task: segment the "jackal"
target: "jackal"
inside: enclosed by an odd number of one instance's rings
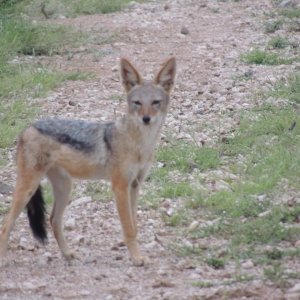
[[[0,260],[6,252],[9,235],[17,218],[22,210],[26,207],[31,228],[35,237],[42,242],[47,241],[45,206],[41,190],[40,182],[43,176],[47,177],[51,184],[55,201],[51,212],[50,221],[57,243],[64,257],[68,259],[74,257],[74,253],[68,248],[63,233],[63,213],[69,201],[72,184],[72,177],[84,179],[105,179],[111,182],[123,231],[124,241],[128,248],[130,257],[134,265],[143,265],[147,259],[141,255],[137,239],[137,226],[136,221],[137,199],[140,186],[144,179],[152,161],[156,142],[165,119],[169,102],[170,92],[174,83],[176,68],[175,58],[171,57],[162,67],[155,77],[153,81],[144,81],[140,74],[126,58],[121,58],[121,79],[127,95],[128,108],[126,115],[114,122],[105,123],[53,118],[38,121],[23,131],[19,138],[17,149],[17,179],[11,207],[0,233]]]

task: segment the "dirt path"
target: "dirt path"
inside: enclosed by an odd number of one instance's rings
[[[240,63],[239,56],[254,45],[264,45],[266,38],[263,32],[264,11],[271,9],[271,1],[261,0],[228,1],[192,0],[174,0],[133,5],[132,9],[115,14],[87,16],[56,21],[90,31],[95,41],[73,52],[71,58],[61,57],[39,58],[44,63],[49,63],[65,70],[84,70],[97,72],[97,77],[88,81],[70,82],[47,97],[37,100],[42,106],[43,114],[77,118],[110,120],[124,113],[125,104],[118,73],[118,60],[121,55],[127,57],[135,63],[144,75],[151,75],[159,68],[159,64],[172,54],[178,58],[179,69],[170,112],[162,135],[169,134],[179,139],[194,140],[213,145],[221,136],[229,134],[236,121],[236,111],[249,108],[254,104],[251,96],[254,90],[262,86],[267,86],[279,76],[295,66],[253,67]],[[76,182],[73,202],[67,211],[65,219],[67,223],[66,233],[69,243],[80,257],[69,265],[62,259],[52,235],[46,248],[39,246],[33,241],[24,213],[18,221],[11,238],[7,265],[0,270],[0,299],[234,299],[284,299],[284,292],[259,281],[255,281],[227,286],[217,284],[211,288],[202,288],[192,285],[196,281],[213,280],[217,282],[231,277],[235,267],[230,265],[224,270],[215,270],[207,266],[190,264],[188,259],[176,256],[169,248],[170,242],[176,238],[176,230],[167,228],[161,220],[159,211],[139,209],[139,237],[143,251],[152,259],[148,267],[134,268],[128,260],[126,248],[118,244],[121,238],[119,221],[113,201],[109,202],[95,202],[85,195],[85,185]],[[254,80],[236,82],[235,77],[254,71]],[[14,176],[10,170],[1,170],[1,176],[13,186]],[[188,29],[189,34],[181,34],[182,25]],[[108,38],[110,42],[102,42]]]

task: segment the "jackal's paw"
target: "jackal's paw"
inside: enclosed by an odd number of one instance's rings
[[[131,261],[132,260],[134,266],[144,266],[148,264],[149,264],[150,261],[148,257],[146,256],[137,256],[135,257],[131,257]]]
[[[77,256],[74,251],[70,250],[63,252],[63,254],[64,258],[68,261],[70,261],[77,258]]]

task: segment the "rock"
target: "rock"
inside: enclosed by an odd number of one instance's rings
[[[250,269],[254,267],[254,263],[250,260],[248,260],[246,261],[241,264],[242,268],[246,269]]]
[[[71,202],[70,207],[79,206],[85,204],[86,204],[92,201],[92,198],[89,196],[85,197],[84,197],[74,200],[75,201]]]
[[[74,240],[74,243],[78,245],[83,244],[85,241],[85,237],[81,235],[77,236],[76,237]]]
[[[300,248],[300,240],[299,240],[295,242],[295,247]]]
[[[169,10],[170,9],[170,5],[169,4],[165,4],[164,6],[164,10]]]
[[[181,34],[186,35],[190,34],[189,33],[189,31],[187,27],[183,26],[181,28],[181,32],[180,30]]]
[[[71,230],[75,229],[76,223],[76,222],[75,218],[70,218],[65,221],[65,226],[63,227],[67,230]]]
[[[189,225],[188,230],[190,232],[194,230],[199,226],[199,222],[195,220]]]
[[[9,185],[5,183],[1,182],[0,183],[0,193],[4,195],[6,195],[10,194],[13,190],[13,188]]]
[[[22,249],[32,251],[34,250],[34,246],[30,243],[28,241],[25,237],[21,237],[19,243],[19,247]]]
[[[288,290],[289,293],[293,293],[298,292],[300,293],[300,283],[297,283],[297,284],[293,286],[293,287]]]
[[[69,102],[70,107],[71,106],[76,106],[76,102],[75,102],[71,100]]]
[[[291,7],[296,7],[297,3],[297,1],[293,0],[283,0],[285,1],[281,1],[278,5],[278,7],[284,8]]]
[[[96,263],[97,262],[97,258],[93,256],[89,256],[84,259],[84,264],[89,264]]]

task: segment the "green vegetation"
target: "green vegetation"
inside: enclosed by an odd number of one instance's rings
[[[296,18],[300,18],[300,8],[288,8],[280,10],[279,9],[279,14],[287,18],[293,19]]]
[[[266,23],[265,26],[265,33],[273,33],[282,28],[283,24],[283,21],[281,20],[274,20],[276,21],[271,21]]]
[[[283,79],[276,83],[274,88],[270,93],[273,97],[287,99],[294,102],[299,103],[300,103],[300,73],[292,73],[287,79]]]
[[[167,146],[163,147],[158,150],[157,156],[157,160],[165,164],[165,169],[169,171],[173,170],[177,170],[183,172],[189,172],[195,168],[203,171],[208,169],[215,168],[219,165],[220,161],[218,151],[215,149],[207,147],[201,147],[195,144],[191,143],[186,143],[174,142]]]
[[[288,40],[285,38],[280,36],[276,36],[274,37],[269,41],[268,46],[269,48],[274,49],[281,49],[285,48],[290,44]]]
[[[39,64],[34,63],[33,57],[41,55],[49,56],[66,52],[66,47],[75,47],[82,41],[83,35],[76,32],[67,27],[50,25],[44,25],[26,20],[15,14],[4,15],[8,8],[12,9],[24,2],[5,1],[0,4],[0,38],[1,42],[0,47],[0,148],[6,148],[12,145],[20,131],[31,122],[38,110],[36,107],[31,107],[26,99],[43,96],[49,91],[59,86],[64,80],[83,80],[89,78],[90,74],[82,72],[64,73],[50,70]],[[27,56],[32,56],[28,60]]]
[[[271,53],[259,49],[255,49],[241,56],[242,61],[251,64],[273,65],[289,64],[296,60],[299,60],[299,58],[284,58],[280,57],[277,53]]]
[[[130,0],[62,0],[60,1],[56,0],[52,0],[46,1],[36,0],[10,1],[3,2],[2,6],[5,13],[21,14],[25,14],[31,17],[48,18],[55,18],[59,16],[73,17],[79,15],[85,15],[101,13],[110,13],[122,10],[124,8],[132,1]],[[142,3],[142,0],[138,1]]]
[[[296,203],[288,204],[281,199],[287,189],[297,189],[300,185],[300,172],[298,167],[300,163],[300,122],[299,111],[295,106],[287,104],[283,107],[268,105],[259,107],[241,115],[239,124],[234,137],[223,143],[207,149],[182,142],[163,147],[158,152],[158,161],[163,163],[163,167],[154,169],[150,177],[150,182],[160,182],[161,189],[156,189],[154,198],[164,197],[184,200],[184,206],[174,211],[170,216],[161,215],[167,226],[175,227],[177,232],[181,232],[186,240],[187,235],[193,242],[193,247],[179,242],[175,242],[172,249],[179,255],[183,255],[207,264],[216,269],[225,268],[228,262],[247,260],[251,259],[255,265],[262,266],[265,280],[270,280],[280,285],[285,284],[297,274],[289,275],[283,268],[274,266],[278,263],[279,267],[284,261],[300,256],[300,252],[289,249],[284,250],[280,248],[281,243],[288,243],[293,244],[299,239],[300,229],[298,225],[300,212],[300,205]],[[172,180],[176,171],[180,171],[181,177],[185,178],[195,169],[207,172],[224,165],[236,176],[235,180],[225,180],[229,187],[214,191],[205,188],[205,182],[199,178],[201,188],[194,183],[189,185],[187,180],[177,181]],[[299,76],[291,75],[284,83],[280,82],[274,86],[273,94],[278,96],[287,95],[289,100],[294,101],[297,97]],[[196,240],[211,239],[227,241],[219,245],[202,249]],[[187,231],[188,227],[194,219],[207,223]],[[237,275],[237,278],[224,284],[230,284],[243,281],[243,275]],[[204,155],[205,159],[197,159],[197,154]],[[206,283],[199,282],[199,286],[206,286]],[[288,187],[284,187],[288,182]]]

